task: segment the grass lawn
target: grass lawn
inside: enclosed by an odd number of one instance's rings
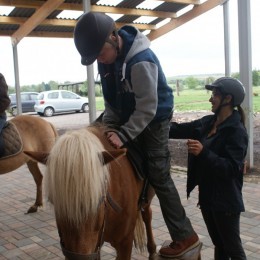
[[[193,111],[206,110],[210,110],[211,108],[211,103],[210,105],[209,100],[211,93],[212,92],[205,90],[186,90],[186,89],[180,92],[179,93],[179,97],[175,91],[174,94],[175,112]],[[260,112],[260,87],[253,87],[253,112]],[[96,109],[99,110],[104,110],[104,106],[103,97],[97,97],[96,100]]]
[[[178,97],[176,92],[174,93],[175,99],[174,97],[175,103],[175,110],[176,112],[181,111],[191,111],[206,110],[210,110],[211,108],[211,104],[209,103],[209,99],[211,95],[211,92],[206,90],[185,90],[180,92]],[[253,112],[260,112],[260,87],[254,87],[253,90],[254,95],[253,96]]]

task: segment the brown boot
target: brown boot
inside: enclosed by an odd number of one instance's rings
[[[159,251],[160,255],[164,257],[171,258],[177,257],[181,256],[190,250],[199,245],[200,242],[199,241],[198,235],[196,233],[191,236],[183,240],[179,241],[173,241],[169,244],[164,244]]]

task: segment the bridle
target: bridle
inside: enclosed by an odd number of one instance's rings
[[[88,254],[81,254],[70,251],[65,249],[64,246],[63,247],[61,242],[61,246],[63,254],[64,255],[66,259],[73,260],[99,260],[100,258],[100,251],[94,252],[96,253]]]
[[[107,194],[101,198],[100,203],[100,207],[103,203],[104,207],[104,215],[102,227],[101,232],[99,236],[98,242],[94,253],[88,254],[82,254],[70,251],[65,248],[62,239],[61,233],[58,227],[58,230],[60,238],[60,243],[63,254],[64,255],[66,259],[73,260],[100,260],[100,251],[102,246],[104,242],[104,233],[106,224],[107,216],[107,210],[108,204],[110,205],[112,209],[118,213],[122,212],[122,208],[114,201],[109,192],[107,192]]]

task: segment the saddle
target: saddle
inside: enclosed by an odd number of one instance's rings
[[[18,131],[15,125],[11,122],[6,122],[6,124],[2,130],[0,137],[0,149],[1,147],[4,149],[1,149],[0,154],[0,160],[2,159],[6,159],[7,157],[11,157],[17,155],[22,152],[23,148],[23,145],[22,140]],[[2,150],[2,154],[1,152]]]
[[[143,153],[139,147],[134,143],[128,143],[128,142],[123,146],[128,149],[127,150],[126,156],[127,156],[135,171],[137,178],[144,181],[144,183],[141,192],[139,196],[138,205],[141,210],[142,210],[143,205],[147,203],[148,201],[147,194],[149,187],[149,182],[147,178],[147,172],[145,156],[144,157]]]
[[[136,144],[127,142],[127,143],[123,145],[125,146],[123,147],[127,149],[127,151],[126,155],[133,167],[137,176],[140,180],[142,180],[146,179],[146,171],[145,158],[141,150]]]

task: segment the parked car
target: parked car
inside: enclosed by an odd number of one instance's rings
[[[35,102],[36,99],[39,93],[37,92],[21,92],[21,99],[22,111],[23,113],[28,112],[35,112],[34,108]],[[8,109],[8,112],[15,116],[17,115],[17,109],[16,98],[16,94],[10,94],[9,97],[11,101],[10,105]]]
[[[35,105],[34,104],[34,109],[39,115],[49,117],[56,113],[67,112],[71,112],[73,111],[78,112],[82,111],[83,112],[87,112],[88,110],[88,100],[86,97],[82,97],[70,91],[62,90],[53,90],[49,91],[45,91],[38,94]]]

